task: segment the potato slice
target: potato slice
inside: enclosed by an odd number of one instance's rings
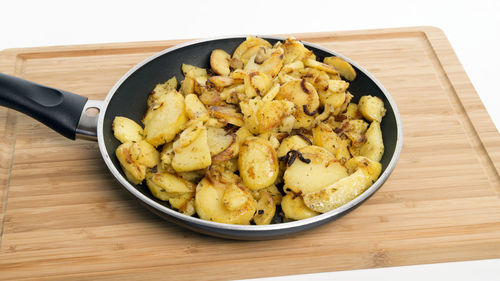
[[[375,161],[363,156],[357,156],[350,159],[345,163],[345,166],[348,170],[348,174],[352,174],[359,169],[363,169],[367,175],[368,174],[371,177],[372,181],[376,181],[378,178],[381,172],[381,165],[379,162]]]
[[[157,146],[170,142],[180,131],[183,124],[187,121],[187,117],[185,111],[184,97],[176,91],[170,91],[170,92],[162,96],[158,99],[159,106],[155,108],[149,108],[143,120],[145,125],[144,134],[145,139],[151,144]]]
[[[346,168],[337,160],[328,151],[321,147],[312,145],[314,146],[307,146],[296,150],[301,153],[303,158],[311,160],[308,164],[297,157],[293,163],[287,167],[283,176],[284,182],[284,189],[287,190],[289,189],[295,193],[300,193],[305,194],[317,191],[347,176],[348,176]]]
[[[323,71],[329,74],[338,74],[338,72],[336,69],[329,65],[324,63],[319,62],[314,59],[309,58],[304,60],[304,65],[310,67],[315,68],[319,70]]]
[[[257,211],[253,217],[253,220],[256,225],[263,225],[270,224],[275,214],[276,210],[276,204],[271,193],[264,189],[264,190],[258,192],[256,200],[256,207]]]
[[[206,69],[192,65],[182,63],[181,69],[184,75],[187,76],[195,77],[202,76],[208,76]]]
[[[260,131],[257,116],[257,112],[262,102],[260,98],[253,98],[255,99],[251,99],[245,100],[240,102],[239,106],[243,115],[244,123],[245,125],[251,133],[255,134],[259,134]]]
[[[230,124],[240,127],[244,125],[244,121],[243,116],[241,113],[237,112],[235,108],[231,106],[211,106],[208,110],[210,117],[212,117],[223,121]]]
[[[316,58],[313,52],[309,50],[299,41],[294,38],[290,38],[286,39],[284,43],[283,42],[282,47],[284,50],[284,64],[289,64],[293,62],[300,61],[302,61],[306,59],[314,59]]]
[[[207,130],[200,121],[190,126],[181,133],[178,140],[173,143],[173,147],[175,155],[172,160],[172,166],[175,171],[180,172],[194,171],[208,167],[211,163],[211,159],[210,150],[208,146],[207,134]]]
[[[347,203],[358,196],[371,186],[376,179],[380,175],[381,169],[380,163],[366,159],[356,159],[352,161],[360,164],[356,171],[347,177],[343,178],[329,186],[314,192],[303,195],[305,205],[311,209],[320,213],[324,213],[339,207]]]
[[[292,102],[295,104],[296,110],[294,116],[296,119],[294,126],[295,129],[302,128],[308,128],[312,127],[315,113],[319,105],[319,98],[318,94],[313,86],[308,82],[304,80],[295,80],[286,83],[280,87],[279,93],[275,97],[276,100],[287,100]],[[305,109],[307,113],[303,110]]]
[[[383,155],[384,151],[383,137],[381,132],[380,123],[376,121],[373,121],[368,129],[365,133],[366,141],[361,147],[359,152],[361,156],[364,156],[374,161],[380,161]]]
[[[295,108],[293,103],[289,101],[285,100],[273,100],[271,101],[266,101],[261,103],[257,110],[256,115],[259,130],[258,128],[259,133],[264,133],[269,131],[281,124],[282,120],[287,117],[291,115],[295,112]]]
[[[128,180],[135,184],[140,184],[146,177],[147,168],[152,168],[158,164],[159,164],[160,160],[159,152],[151,145],[143,140],[138,142],[126,142],[117,147],[115,153],[124,172]]]
[[[230,184],[228,185],[227,185],[223,193],[222,198],[223,203],[226,209],[230,211],[236,211],[243,208],[248,201],[251,200],[245,191],[235,184]]]
[[[256,210],[255,201],[251,195],[245,187],[239,185],[235,187],[236,183],[223,183],[219,181],[211,181],[205,177],[205,178],[201,180],[196,188],[195,199],[194,205],[196,212],[201,219],[223,223],[248,225],[252,219]],[[229,199],[229,195],[225,192],[227,188],[237,188],[241,190],[241,194],[232,194],[244,196],[246,200],[239,209],[229,210],[228,207],[233,208],[240,204],[226,201],[227,205],[224,202],[224,198]],[[237,197],[238,201],[241,202],[241,197]]]
[[[384,106],[384,103],[379,97],[366,95],[368,96],[362,96],[359,101],[358,106],[359,110],[365,119],[366,118],[369,122],[374,121],[381,122],[382,118],[385,116],[386,110]]]
[[[237,137],[233,134],[229,134],[222,128],[211,127],[207,127],[208,144],[210,151],[211,156],[216,155],[225,150],[234,143]]]
[[[234,83],[234,79],[228,76],[212,76],[208,78],[208,81],[213,84],[216,88],[220,90],[225,87],[232,85]]]
[[[179,196],[188,193],[194,193],[195,189],[193,184],[175,175],[165,172],[158,173],[149,173],[146,178],[146,182],[152,194],[157,198],[161,200],[166,201],[171,198]]]
[[[258,69],[259,71],[264,73],[274,78],[279,72],[281,69],[283,65],[283,56],[284,52],[282,48],[276,48],[278,49],[274,50],[270,57],[263,62]]]
[[[321,123],[316,127],[312,129],[313,137],[313,144],[324,148],[334,155],[336,159],[343,163],[351,158],[348,148],[349,144],[349,140],[340,138],[327,124]]]
[[[297,196],[293,194],[288,194],[283,197],[281,202],[281,206],[284,213],[285,217],[294,220],[300,220],[312,217],[321,214],[312,210],[305,205],[302,196]]]
[[[333,57],[328,57],[324,58],[323,62],[335,68],[339,73],[342,77],[349,81],[353,81],[356,77],[356,72],[352,66],[347,62],[343,59],[339,57],[331,56]]]
[[[238,161],[238,166],[242,180],[245,186],[252,190],[258,190],[269,186],[273,184],[277,178],[279,169],[277,155],[272,145],[269,141],[262,138],[252,137],[248,137],[241,143]]]
[[[303,138],[298,135],[293,135],[295,136],[290,136],[284,139],[283,140],[280,145],[277,151],[277,155],[278,157],[282,157],[286,155],[290,150],[299,150],[299,149],[307,146],[311,144]]]
[[[194,192],[190,193],[187,193],[174,197],[169,198],[169,202],[172,207],[178,209],[178,211],[186,215],[191,216],[195,214],[194,201]]]
[[[363,117],[361,113],[360,113],[358,109],[358,105],[354,103],[349,103],[347,107],[346,111],[344,114],[347,118],[352,119],[362,119]]]
[[[216,73],[220,75],[227,76],[230,74],[230,61],[231,57],[228,53],[223,50],[219,49],[216,49],[212,51],[210,58],[210,63],[212,70]]]
[[[157,101],[159,97],[173,90],[177,90],[177,83],[178,85],[177,79],[174,75],[173,77],[166,81],[165,83],[161,84],[157,84],[150,95],[149,96],[147,101],[148,107],[152,107],[155,102]]]
[[[262,72],[256,71],[249,73],[250,85],[256,90],[257,94],[257,95],[262,96],[269,90],[272,84],[272,80],[271,80],[270,76]]]
[[[189,94],[185,96],[185,99],[186,113],[189,119],[193,120],[198,119],[196,120],[206,121],[210,118],[209,114],[206,108],[203,104],[195,94]]]
[[[240,59],[242,55],[246,52],[251,48],[255,46],[264,46],[270,48],[272,47],[270,43],[267,41],[261,38],[250,36],[248,36],[245,41],[244,41],[237,47],[232,56],[232,58],[235,58]]]
[[[124,143],[126,142],[133,141],[137,142],[143,139],[144,132],[142,127],[134,121],[126,117],[116,116],[113,121],[112,126],[115,138],[117,138],[120,142]]]

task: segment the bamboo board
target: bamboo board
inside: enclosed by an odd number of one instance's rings
[[[140,279],[211,280],[248,278],[379,267],[494,258],[500,258],[500,136],[465,73],[445,36],[440,30],[430,27],[407,28],[323,33],[295,34],[297,38],[321,45],[341,53],[359,63],[378,78],[395,99],[403,119],[404,143],[400,159],[392,175],[379,191],[361,206],[342,218],[310,231],[279,240],[246,242],[226,240],[200,235],[173,225],[158,218],[132,200],[110,174],[101,159],[96,142],[70,141],[27,117],[9,110],[0,109],[0,210],[1,219],[0,279],[9,280],[22,278],[60,280]],[[154,53],[181,42],[177,41],[148,42],[16,49],[0,51],[0,71],[97,99],[103,99],[111,87],[129,68]]]

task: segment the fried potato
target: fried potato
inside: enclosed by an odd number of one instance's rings
[[[131,141],[135,141],[135,142],[139,141],[143,139],[144,132],[142,127],[134,121],[126,117],[118,116],[113,119],[112,127],[114,135],[119,141],[123,143]]]
[[[303,128],[309,128],[313,125],[314,117],[316,111],[319,105],[319,97],[315,88],[311,84],[304,80],[299,81],[295,80],[286,83],[280,87],[279,93],[276,96],[275,100],[287,100],[295,104],[296,109],[294,116],[296,120],[294,124],[294,129]]]
[[[335,159],[339,160],[341,164],[346,162],[351,156],[348,149],[349,143],[349,139],[343,139],[336,134],[327,124],[321,123],[316,127],[312,129],[313,137],[313,144],[324,148],[334,155]]]
[[[271,193],[264,189],[264,190],[257,192],[256,198],[256,208],[257,210],[253,217],[253,220],[256,225],[261,225],[270,224],[275,214],[276,210],[276,203]]]
[[[283,197],[281,204],[282,209],[284,213],[285,217],[294,220],[300,220],[308,218],[313,217],[321,213],[314,211],[306,206],[301,196],[296,196],[293,194],[288,194]]]
[[[311,144],[302,137],[298,135],[293,135],[295,136],[290,136],[284,139],[283,140],[280,145],[277,151],[277,155],[278,157],[282,157],[286,155],[289,151],[294,150],[298,150]]]
[[[314,192],[302,195],[306,206],[315,211],[322,213],[324,213],[339,207],[347,203],[358,196],[368,188],[380,174],[381,170],[381,166],[379,162],[372,161],[366,158],[362,160],[355,158],[353,161],[360,164],[356,171],[347,177],[341,179],[331,185]]]
[[[364,156],[374,161],[380,161],[383,155],[384,151],[384,147],[382,134],[379,121],[373,121],[368,129],[365,133],[366,141],[361,147],[359,153],[362,156]]]
[[[176,172],[184,172],[202,169],[210,166],[211,160],[210,149],[208,145],[207,134],[207,130],[200,121],[185,129],[180,135],[178,140],[173,143],[174,156],[171,165]]]
[[[358,105],[358,109],[364,117],[369,121],[375,121],[380,122],[385,115],[386,111],[383,101],[379,98],[375,96],[362,96],[359,101]]]
[[[303,61],[307,59],[316,59],[316,58],[313,52],[309,50],[299,41],[294,38],[288,38],[282,45],[283,50],[284,48],[284,64],[289,64],[293,62],[299,61]]]
[[[140,184],[146,177],[147,168],[154,168],[160,161],[159,152],[151,145],[147,141],[142,140],[138,142],[126,142],[117,147],[115,153],[124,172],[128,180],[135,184]]]
[[[218,74],[224,76],[228,76],[230,73],[230,61],[231,57],[228,53],[223,50],[219,49],[216,49],[212,51],[210,58],[210,64],[213,71]]]
[[[212,182],[206,177],[200,181],[196,188],[195,199],[194,204],[196,212],[201,219],[224,223],[248,225],[253,218],[256,208],[256,202],[246,188],[235,183],[224,183],[217,181]],[[233,189],[229,192],[226,192],[227,189]],[[240,192],[235,192],[237,188]]]
[[[173,90],[177,90],[178,82],[177,83],[177,79],[174,75],[173,77],[166,81],[165,83],[161,84],[157,84],[149,96],[147,101],[148,107],[151,107],[157,101],[159,97]]]
[[[236,135],[234,134],[228,133],[222,128],[211,127],[207,127],[208,144],[210,151],[212,157],[220,153],[225,150],[235,142],[236,142]]]
[[[244,121],[243,116],[242,114],[236,111],[236,109],[230,106],[211,106],[208,110],[210,117],[212,117],[221,120],[226,123],[227,123],[240,127],[244,125]]]
[[[206,121],[210,118],[208,111],[203,104],[195,94],[189,94],[185,96],[185,101],[186,113],[189,119],[193,120],[197,119],[196,120]]]
[[[270,43],[267,41],[261,38],[250,36],[248,36],[245,41],[244,41],[237,47],[232,56],[232,58],[235,58],[240,59],[242,55],[246,52],[251,48],[255,46],[264,46],[270,48],[272,47]]]
[[[238,168],[242,179],[245,186],[252,190],[258,190],[269,186],[273,184],[278,176],[278,168],[279,170],[277,155],[271,143],[265,139],[253,137],[248,137],[241,143],[238,161]]]
[[[339,72],[340,76],[344,78],[349,81],[353,81],[356,77],[356,73],[353,67],[347,62],[343,59],[339,57],[331,56],[333,57],[328,57],[324,58],[323,62],[328,65],[332,66],[334,68]]]
[[[301,193],[305,194],[314,192],[339,180],[344,177],[348,176],[346,168],[337,161],[330,152],[321,147],[312,145],[304,147],[297,150],[303,158],[310,160],[305,162],[298,157],[291,164],[289,163],[283,176],[285,190],[289,189],[295,193]]]
[[[154,146],[158,146],[171,141],[181,130],[182,126],[187,120],[187,118],[185,110],[184,97],[176,91],[171,91],[160,97],[153,107],[149,107],[147,112],[143,120],[145,126],[144,131],[144,136],[147,141]]]

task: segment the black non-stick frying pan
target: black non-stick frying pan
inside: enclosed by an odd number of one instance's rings
[[[310,218],[298,221],[267,225],[235,225],[212,222],[193,217],[187,216],[169,208],[166,204],[152,196],[146,186],[133,184],[128,182],[115,155],[115,150],[120,143],[113,135],[112,123],[115,116],[125,116],[134,120],[139,124],[146,110],[147,97],[157,83],[162,83],[173,76],[182,81],[181,63],[186,63],[209,69],[209,58],[212,50],[220,48],[231,54],[246,37],[230,37],[190,42],[170,48],[156,54],[135,66],[122,77],[110,91],[104,101],[89,100],[85,97],[37,84],[11,76],[0,74],[0,105],[14,109],[29,115],[65,136],[71,139],[79,138],[97,140],[103,158],[107,166],[119,182],[141,203],[162,218],[198,232],[226,238],[251,240],[276,238],[312,228],[342,216],[359,205],[381,187],[395,166],[402,147],[402,128],[399,113],[393,100],[385,89],[372,75],[352,61],[341,55],[319,46],[304,42],[305,46],[314,52],[319,59],[332,55],[341,57],[352,64],[357,73],[356,79],[350,83],[349,91],[355,95],[353,101],[357,102],[360,96],[369,94],[380,97],[384,102],[387,112],[381,124],[384,139],[385,151],[382,160],[382,173],[379,179],[365,192],[350,202],[332,211]],[[269,37],[262,37],[272,44],[285,38]]]

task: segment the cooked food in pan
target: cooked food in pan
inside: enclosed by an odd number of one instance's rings
[[[128,180],[135,184],[145,183],[154,197],[167,202],[173,208],[184,214],[211,221],[233,224],[255,224],[259,225],[305,219],[338,208],[361,194],[377,180],[381,171],[380,161],[384,152],[383,138],[380,125],[386,111],[382,100],[367,93],[350,93],[348,84],[356,78],[356,72],[352,66],[340,57],[326,57],[321,61],[299,41],[293,38],[272,45],[266,40],[250,36],[236,48],[232,55],[221,49],[212,50],[209,69],[183,63],[184,80],[178,83],[176,76],[155,87],[147,101],[147,111],[142,121],[144,127],[125,117],[117,116],[113,123],[114,136],[122,143],[116,150],[116,155]],[[358,104],[351,101],[355,95],[360,95]]]

